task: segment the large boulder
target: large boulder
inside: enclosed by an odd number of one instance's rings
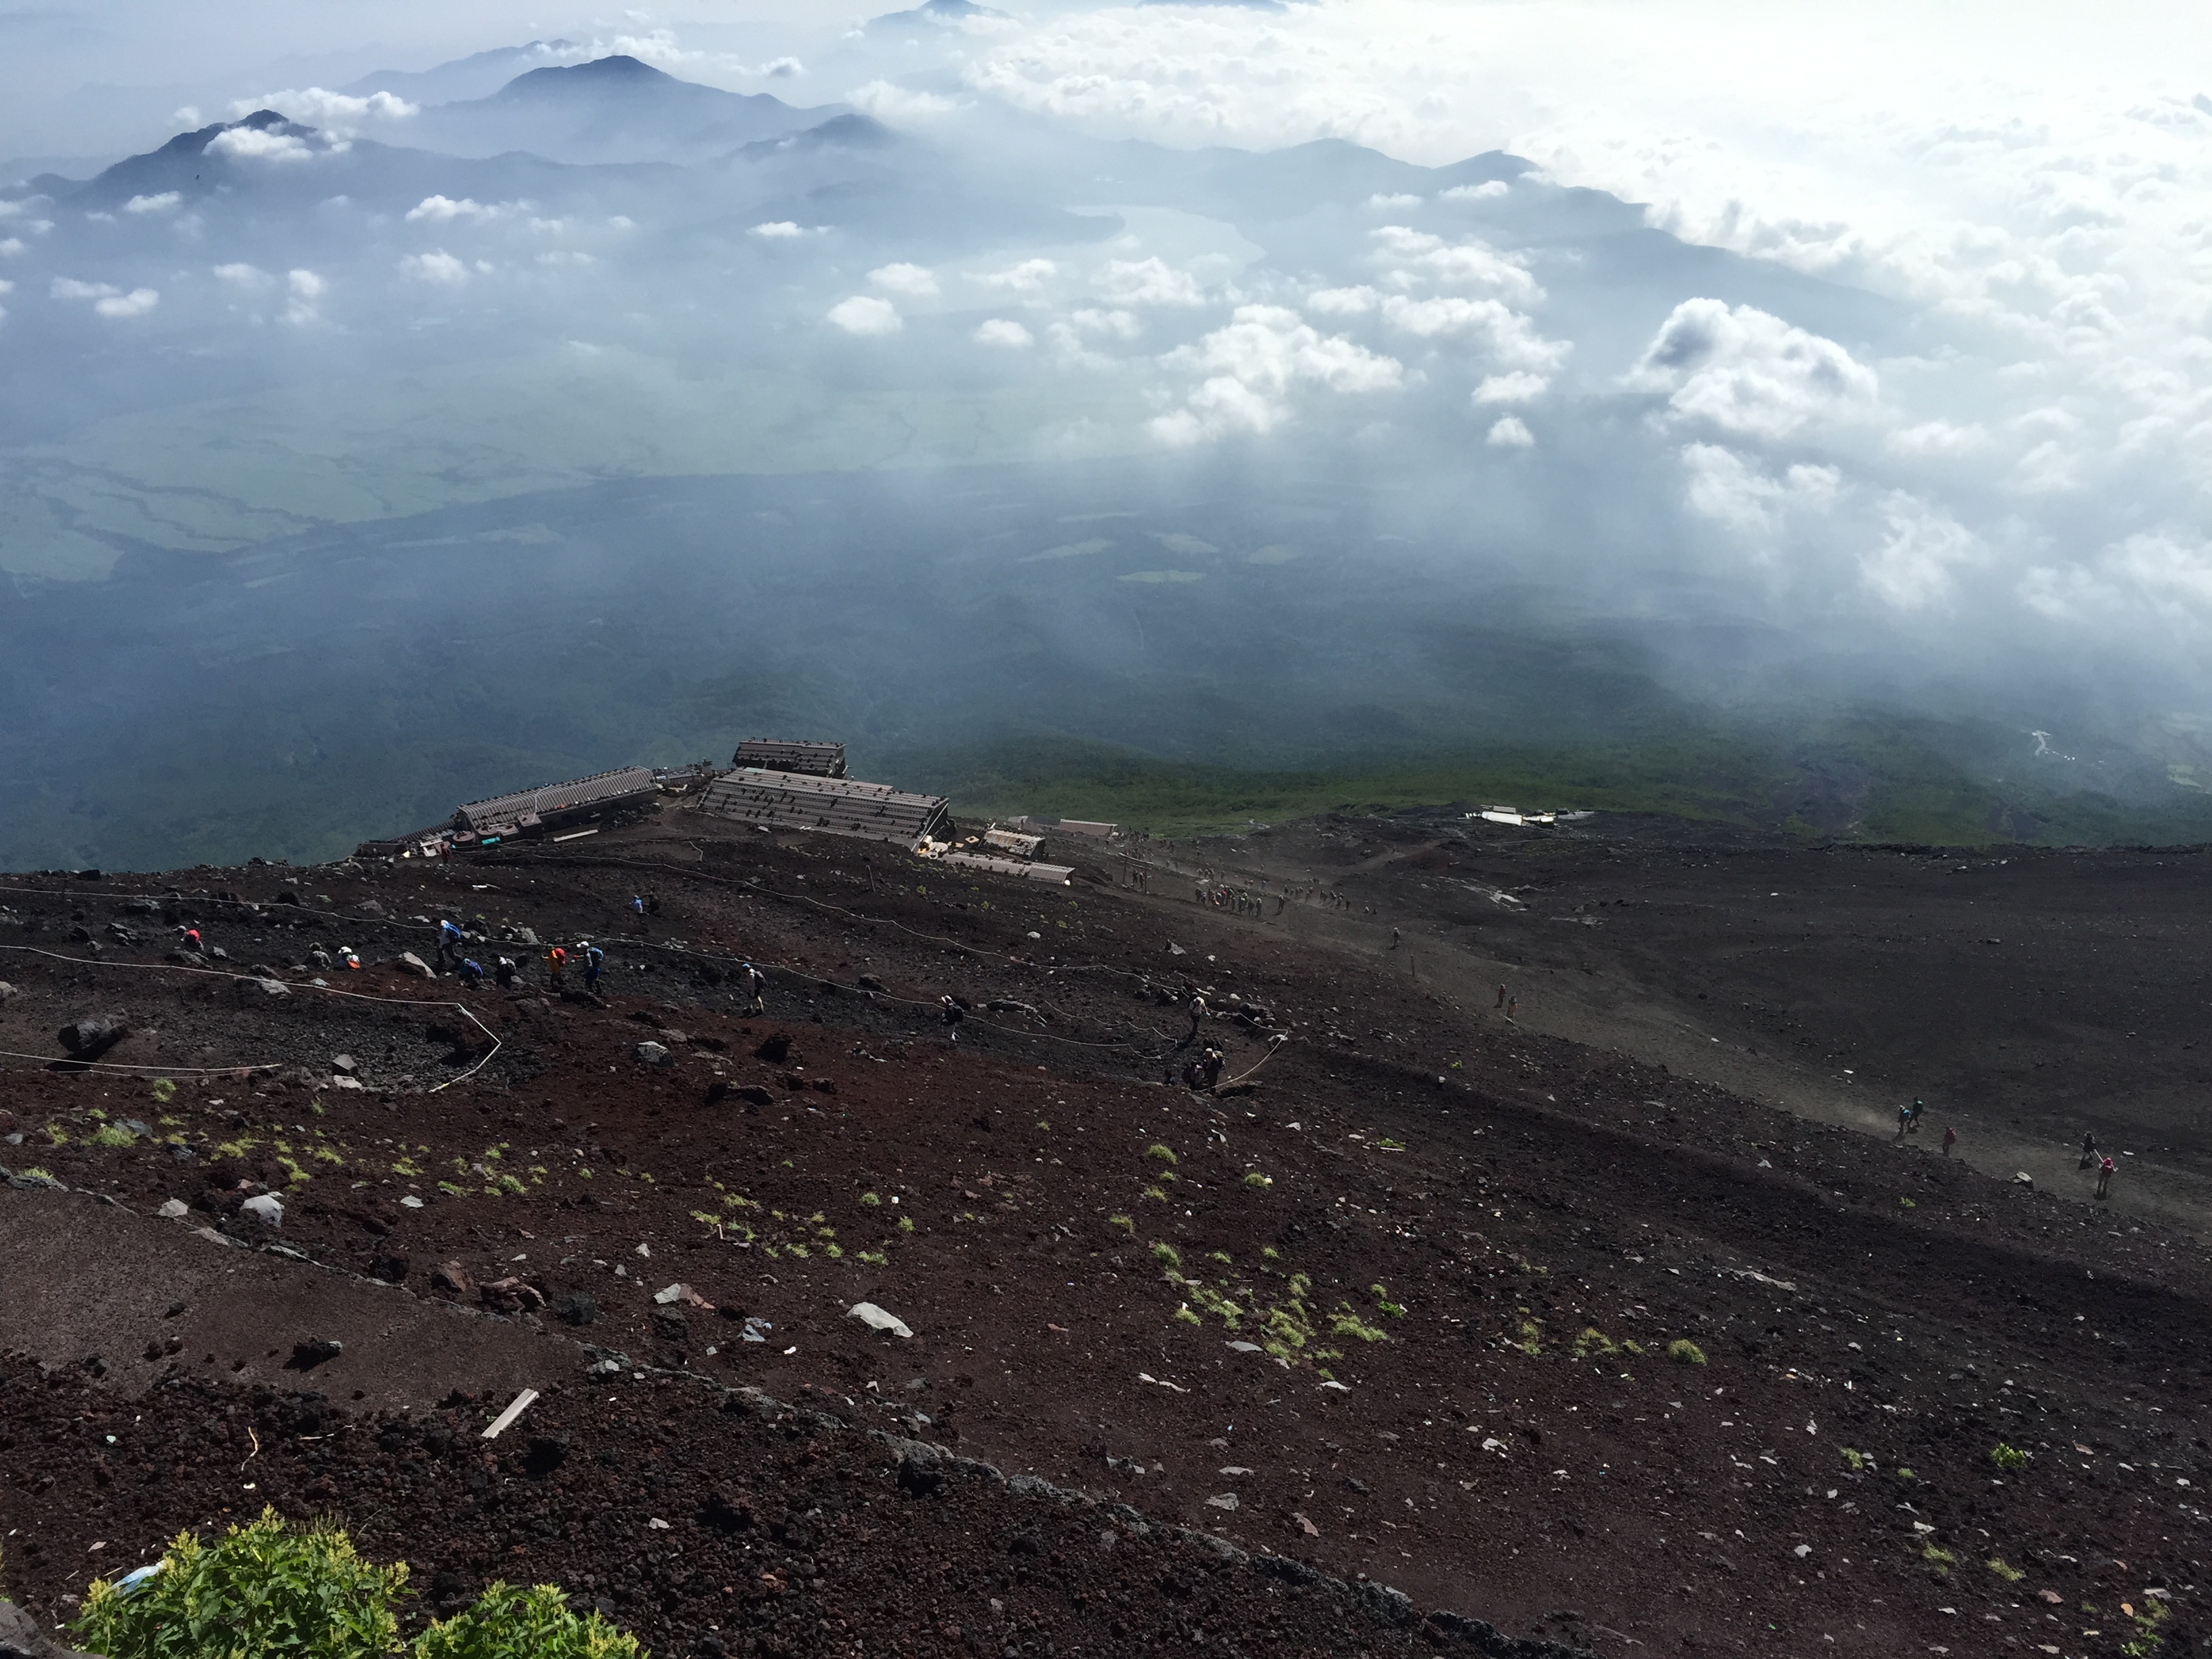
[[[21,1608],[11,1602],[0,1600],[0,1659],[87,1659],[85,1656],[49,1638]]]
[[[92,1060],[116,1045],[128,1032],[128,1026],[119,1015],[84,1015],[64,1026],[58,1034],[61,1043],[72,1057],[81,1060]]]

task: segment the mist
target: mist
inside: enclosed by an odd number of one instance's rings
[[[1606,8],[1053,7],[1019,15],[939,3],[853,27],[765,5],[752,21],[550,21],[522,9],[380,10],[372,39],[336,12],[240,12],[184,44],[153,9],[110,4],[5,15],[0,213],[0,765],[20,786],[0,811],[0,860],[27,864],[314,854],[440,817],[459,799],[629,758],[691,759],[754,729],[836,736],[914,769],[976,744],[1071,740],[1229,769],[1361,763],[1519,744],[1565,748],[1869,711],[1951,722],[1953,759],[2014,790],[2092,791],[2157,817],[2203,794],[2212,379],[2199,229],[2212,104],[2150,34],[2119,30],[2088,64],[2007,59],[2014,86],[1966,88],[1914,58],[1878,110],[1867,79],[1900,23],[1843,42],[1744,35],[1717,11],[1684,8],[1685,39]]]

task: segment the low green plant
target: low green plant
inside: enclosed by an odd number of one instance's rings
[[[412,1644],[415,1659],[643,1659],[637,1638],[606,1623],[595,1610],[580,1615],[568,1607],[565,1595],[556,1586],[540,1585],[526,1589],[495,1582],[487,1587],[474,1606],[453,1619],[432,1623]]]
[[[908,1217],[902,1216],[898,1222],[898,1231],[902,1233],[910,1234],[915,1231],[913,1224]]]
[[[1263,1246],[1261,1251],[1262,1259],[1268,1261],[1280,1261],[1280,1254],[1273,1246]]]
[[[1864,1473],[1872,1461],[1863,1452],[1847,1447],[1839,1449],[1841,1457],[1849,1470],[1854,1474]]]
[[[1923,1545],[1923,1558],[1929,1563],[1939,1576],[1947,1575],[1957,1559],[1954,1553],[1937,1546],[1931,1541]]]
[[[1108,1217],[1108,1225],[1126,1234],[1133,1235],[1134,1230],[1133,1218],[1125,1214],[1116,1214]]]
[[[173,1097],[177,1091],[177,1085],[172,1079],[161,1078],[155,1080],[150,1086],[150,1091],[154,1098],[158,1103],[166,1104]]]
[[[1391,1301],[1386,1285],[1378,1283],[1370,1286],[1371,1295],[1375,1297],[1378,1309],[1382,1312],[1394,1317],[1402,1318],[1406,1312],[1405,1305]]]
[[[860,1204],[868,1206],[879,1206],[881,1203],[879,1196],[873,1192],[863,1192],[859,1200]]]
[[[1224,1266],[1233,1266],[1232,1257],[1225,1251],[1215,1250],[1207,1253],[1207,1259]]]
[[[1990,1461],[2002,1470],[2010,1473],[2025,1468],[2031,1460],[2032,1454],[2000,1442],[1990,1453]]]
[[[1181,1304],[1173,1317],[1176,1321],[1196,1326],[1203,1324],[1200,1316],[1192,1310],[1188,1303]]]
[[[1687,1339],[1679,1338],[1669,1342],[1666,1349],[1667,1356],[1676,1363],[1694,1366],[1703,1366],[1707,1363],[1706,1357],[1701,1348]]]
[[[107,1124],[100,1128],[90,1137],[89,1144],[106,1147],[122,1147],[132,1145],[136,1138],[131,1132],[113,1124]]]
[[[1243,1178],[1243,1184],[1250,1188],[1263,1189],[1272,1187],[1273,1182],[1272,1178],[1261,1172],[1255,1170],[1248,1172]]]
[[[1388,1340],[1387,1333],[1376,1327],[1364,1323],[1348,1303],[1340,1304],[1340,1309],[1331,1316],[1329,1328],[1332,1334],[1356,1339],[1370,1343]]]
[[[2018,1583],[2026,1576],[2023,1571],[2011,1566],[2000,1558],[1992,1557],[1984,1564],[1989,1571],[2008,1583]]]
[[[1182,1266],[1182,1258],[1179,1252],[1171,1245],[1164,1242],[1156,1242],[1151,1248],[1151,1254],[1154,1259],[1179,1270]]]
[[[406,1583],[405,1563],[380,1569],[360,1559],[343,1531],[319,1525],[294,1529],[270,1507],[254,1520],[232,1527],[212,1546],[189,1532],[180,1533],[164,1553],[159,1572],[125,1590],[106,1580],[94,1580],[72,1630],[83,1646],[112,1659],[254,1659],[281,1655],[286,1659],[379,1659],[400,1646],[391,1601]]]
[[[1176,1153],[1164,1144],[1155,1143],[1146,1148],[1146,1156],[1164,1162],[1172,1167],[1178,1162]]]

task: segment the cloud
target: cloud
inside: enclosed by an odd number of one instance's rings
[[[247,292],[264,291],[272,284],[273,279],[269,273],[248,263],[239,262],[222,264],[213,267],[213,274],[225,286]]]
[[[1141,331],[1142,325],[1133,313],[1123,310],[1106,310],[1085,307],[1070,313],[1068,321],[1077,329],[1091,333],[1126,340],[1134,340]]]
[[[1525,306],[1542,299],[1543,291],[1517,256],[1506,255],[1480,240],[1449,244],[1438,236],[1401,225],[1380,227],[1371,233],[1375,263],[1387,269],[1386,283],[1403,289],[1421,279],[1442,287],[1489,289]]]
[[[130,319],[144,315],[155,308],[161,298],[158,291],[150,288],[140,288],[125,292],[111,284],[57,276],[51,281],[50,297],[63,301],[89,302],[96,314],[111,319]]]
[[[1021,349],[1033,346],[1034,339],[1030,331],[1018,320],[994,318],[984,322],[975,329],[972,337],[976,343],[994,347]]]
[[[1103,297],[1121,305],[1194,307],[1204,303],[1203,288],[1189,272],[1175,269],[1156,256],[1139,261],[1112,260],[1095,280],[1094,286]]]
[[[1529,448],[1534,447],[1535,440],[1528,427],[1517,416],[1508,416],[1498,419],[1490,428],[1485,441],[1489,447],[1504,448]]]
[[[181,194],[174,190],[151,195],[135,195],[124,203],[124,211],[135,215],[160,215],[173,211],[181,201]]]
[[[438,193],[424,198],[404,216],[407,222],[450,223],[458,221],[482,222],[502,217],[524,208],[526,204],[519,203],[485,205],[468,198],[454,199]]]
[[[1396,389],[1403,384],[1403,365],[1340,337],[1324,336],[1286,307],[1253,303],[1237,307],[1229,325],[1167,355],[1166,366],[1204,377],[1181,409],[1154,418],[1148,427],[1157,439],[1175,445],[1194,444],[1234,433],[1266,434],[1292,418],[1290,393],[1303,385],[1350,395]]]
[[[301,326],[320,320],[319,304],[328,290],[327,281],[317,273],[307,269],[293,269],[288,272],[286,285],[289,301],[283,317],[285,322],[295,326]]]
[[[1692,512],[1758,543],[1775,538],[1792,514],[1825,513],[1837,502],[1841,485],[1841,472],[1835,467],[1801,464],[1790,466],[1779,477],[1769,475],[1749,459],[1721,446],[1696,442],[1684,447],[1680,456],[1688,477],[1686,501]]]
[[[1946,512],[1903,491],[1894,491],[1881,504],[1887,528],[1880,545],[1860,559],[1863,582],[1876,597],[1897,610],[1909,611],[1923,610],[1950,594],[1954,571],[1960,566],[1979,562],[1985,555],[1981,541]]]
[[[872,285],[887,292],[918,298],[933,297],[940,292],[935,275],[925,267],[909,263],[895,262],[878,267],[868,273],[868,280]]]
[[[2153,531],[2139,532],[2100,550],[2093,562],[2031,567],[2021,580],[2020,597],[2031,610],[2051,620],[2069,623],[2100,623],[2131,635],[2144,611],[2195,635],[2212,623],[2212,543],[2182,526],[2167,526]]]
[[[870,295],[854,295],[840,302],[827,313],[827,319],[845,332],[863,337],[884,337],[900,332],[904,323],[896,307],[888,301]]]
[[[1789,437],[1808,425],[1863,418],[1873,411],[1879,392],[1876,375],[1836,343],[1747,305],[1731,308],[1719,300],[1698,298],[1680,303],[1661,327],[1624,383],[1636,390],[1668,392],[1668,404],[1678,419],[1705,422],[1729,432],[1770,439]]]
[[[354,131],[371,121],[400,121],[418,114],[418,106],[385,90],[356,97],[317,87],[268,93],[258,99],[235,100],[230,107],[234,120],[265,108],[276,110],[295,121],[319,128],[340,131]]]
[[[1505,181],[1492,179],[1476,185],[1468,185],[1451,187],[1441,192],[1439,199],[1448,201],[1476,201],[1502,198],[1510,193],[1510,186]]]
[[[1470,399],[1477,405],[1502,404],[1509,404],[1531,402],[1541,396],[1549,387],[1550,382],[1546,376],[1522,370],[1487,376],[1474,388]]]
[[[939,121],[965,106],[959,100],[902,87],[879,77],[847,93],[845,101],[886,125],[920,124]]]
[[[1033,258],[997,272],[977,274],[972,279],[985,285],[1000,288],[1026,295],[1040,294],[1046,282],[1058,273],[1059,266],[1052,260],[1042,258]]]
[[[1369,197],[1367,205],[1372,208],[1395,210],[1419,205],[1425,198],[1417,194],[1401,193],[1376,193]]]
[[[470,279],[470,270],[463,260],[442,250],[437,250],[428,253],[404,256],[400,261],[400,269],[404,276],[439,285],[456,287],[465,285]]]
[[[313,154],[300,137],[261,128],[232,126],[217,134],[206,146],[206,154],[244,161],[262,161],[276,163],[298,163],[311,161]]]
[[[750,227],[748,234],[756,238],[772,240],[797,239],[806,234],[805,228],[796,222],[789,221],[776,221],[757,223]]]

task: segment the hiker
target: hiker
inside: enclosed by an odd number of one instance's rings
[[[1509,1023],[1516,1023],[1517,1012],[1517,995],[1509,996],[1506,1002],[1505,1017]]]
[[[1184,1041],[1186,1044],[1196,1039],[1201,1023],[1208,1016],[1208,1009],[1201,995],[1194,994],[1186,1005],[1185,1011],[1190,1021],[1190,1030]]]
[[[333,960],[329,951],[318,943],[311,945],[307,953],[309,962],[316,967],[326,970],[333,967]]]
[[[953,996],[946,994],[940,997],[942,1018],[948,1029],[948,1042],[957,1045],[958,1026],[965,1017],[965,1012]]]
[[[2107,1198],[2112,1180],[2116,1170],[2114,1159],[2108,1154],[2102,1158],[2099,1166],[2098,1178],[2094,1196],[2100,1200]]]
[[[2098,1150],[2093,1132],[2085,1133],[2082,1143],[2079,1169],[2087,1170],[2098,1156]]]
[[[357,955],[350,946],[341,946],[337,953],[339,966],[347,970],[359,971],[362,965]]]
[[[747,1013],[757,1016],[764,1014],[763,990],[766,976],[748,959],[741,964],[738,980],[748,998]]]
[[[565,950],[556,945],[549,948],[545,955],[550,982],[552,988],[556,991],[562,988],[567,956]]]
[[[1911,1109],[1910,1105],[1901,1103],[1898,1109],[1898,1135],[1900,1139],[1906,1134],[1910,1127],[1911,1120]]]
[[[1495,1006],[1498,1010],[1504,1010],[1507,999],[1507,988],[1500,983],[1496,988],[1496,1001]]]
[[[633,896],[629,904],[634,914],[641,917],[645,913],[645,901],[642,896]]]
[[[198,927],[194,926],[184,929],[181,944],[183,948],[197,955],[205,955],[202,935]]]
[[[1392,929],[1392,950],[1399,948],[1401,939],[1401,930],[1394,926]]]
[[[1959,1137],[1954,1127],[1947,1125],[1942,1139],[1943,1155],[1948,1158],[1952,1156],[1954,1148]]]
[[[1921,1118],[1924,1113],[1924,1101],[1916,1098],[1911,1104],[1910,1121],[1911,1133],[1917,1133]]]
[[[497,958],[494,972],[497,984],[503,989],[512,989],[518,970],[517,963],[511,958],[503,955]]]
[[[1218,1085],[1226,1057],[1220,1049],[1209,1047],[1205,1052],[1200,1066],[1200,1070],[1204,1086],[1209,1090]]]
[[[586,988],[595,994],[599,988],[599,980],[605,960],[605,951],[588,940],[580,943],[579,950],[583,962]]]
[[[435,963],[440,969],[452,969],[460,959],[459,947],[463,942],[462,931],[450,917],[443,917],[440,921],[434,956]]]
[[[459,963],[457,970],[459,976],[464,984],[471,986],[480,984],[485,975],[479,963],[472,959],[462,958]]]

